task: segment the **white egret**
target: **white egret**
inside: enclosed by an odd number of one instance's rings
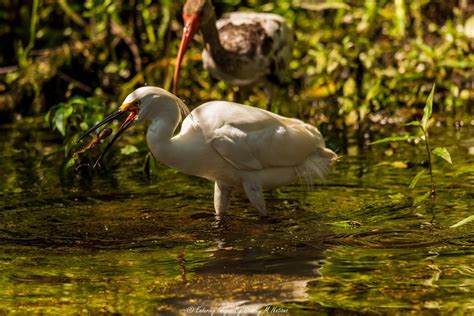
[[[248,12],[234,12],[226,14],[220,19],[216,21],[215,12],[210,0],[186,0],[183,10],[184,29],[177,57],[177,62],[174,75],[174,87],[173,92],[177,94],[177,88],[180,66],[187,48],[199,28],[203,36],[204,46],[202,57],[204,68],[208,70],[213,77],[241,88],[259,86],[264,86],[267,96],[267,110],[270,106],[272,97],[272,83],[278,83],[284,79],[291,57],[294,34],[289,27],[283,17],[275,14]]]
[[[98,128],[125,113],[130,113],[105,149],[99,160],[123,131],[127,129],[133,122],[149,122],[146,138],[149,148],[157,160],[184,173],[208,179],[215,183],[214,194],[214,207],[217,215],[223,215],[227,210],[231,192],[243,189],[249,200],[262,216],[267,216],[267,211],[262,191],[286,185],[299,177],[308,180],[315,178],[323,179],[327,176],[331,164],[336,158],[336,154],[325,146],[323,138],[318,129],[297,119],[280,116],[262,109],[226,101],[213,101],[202,104],[190,113],[185,104],[177,97],[169,92],[157,87],[148,86],[139,88],[128,95],[120,108],[82,135],[81,139]],[[185,116],[180,132],[174,136],[178,124]]]

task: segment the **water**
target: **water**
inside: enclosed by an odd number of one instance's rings
[[[229,217],[218,222],[213,215],[212,185],[205,181],[186,176],[161,166],[158,178],[150,183],[140,170],[144,155],[136,154],[123,158],[118,167],[90,178],[77,176],[65,181],[59,178],[58,140],[34,124],[24,123],[0,127],[0,156],[2,171],[0,175],[0,313],[91,314],[183,314],[208,315],[218,311],[252,313],[258,310],[275,314],[320,315],[425,313],[430,314],[474,314],[474,232],[472,223],[456,228],[449,227],[474,212],[474,176],[472,172],[474,145],[473,126],[465,126],[458,130],[447,127],[434,129],[433,144],[448,146],[454,161],[453,167],[438,161],[434,165],[438,195],[433,205],[413,207],[413,197],[430,189],[426,178],[413,193],[406,187],[421,166],[423,150],[402,143],[392,156],[385,145],[362,151],[349,140],[348,153],[337,164],[329,180],[308,192],[297,184],[266,195],[271,217],[261,221],[244,197],[233,197]]]

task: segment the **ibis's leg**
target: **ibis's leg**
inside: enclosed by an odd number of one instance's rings
[[[214,193],[214,204],[216,215],[221,216],[226,212],[228,207],[230,196],[231,191],[230,188],[221,183],[217,182],[215,182]]]
[[[262,217],[264,217],[268,216],[268,213],[266,209],[265,203],[261,186],[258,183],[250,181],[245,181],[243,184],[244,189],[247,196],[252,205],[255,207]]]
[[[266,96],[266,109],[269,111],[273,110],[272,109],[273,90],[273,86],[270,82],[266,82],[268,83],[265,83],[264,89]]]

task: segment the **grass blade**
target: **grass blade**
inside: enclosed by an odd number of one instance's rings
[[[432,192],[426,192],[424,195],[420,196],[419,196],[414,199],[413,206],[417,206],[421,204],[423,202],[428,199],[431,193]]]
[[[449,227],[451,228],[455,228],[466,224],[472,221],[474,221],[474,215],[471,215],[464,219]]]
[[[370,143],[370,145],[378,144],[382,143],[398,141],[403,141],[416,139],[419,137],[409,135],[406,135],[402,136],[396,136],[384,138]]]
[[[416,185],[419,181],[422,176],[426,173],[426,171],[425,169],[421,169],[412,180],[409,186],[410,189],[414,189]]]

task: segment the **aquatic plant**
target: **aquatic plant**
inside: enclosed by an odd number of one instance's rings
[[[394,136],[383,138],[371,143],[373,145],[382,143],[402,141],[413,141],[416,143],[422,143],[424,144],[427,161],[427,165],[430,178],[431,190],[422,195],[415,198],[414,201],[414,205],[418,205],[430,197],[434,198],[436,194],[436,189],[433,174],[432,155],[435,155],[452,165],[452,160],[449,152],[446,147],[438,147],[431,149],[428,130],[433,123],[434,119],[432,119],[433,101],[435,91],[435,87],[434,83],[426,102],[423,111],[422,121],[417,120],[404,124],[407,126],[417,127],[421,134],[416,134],[412,133],[401,136]],[[414,189],[419,181],[426,172],[426,169],[421,169],[412,180],[409,185],[409,189]]]

